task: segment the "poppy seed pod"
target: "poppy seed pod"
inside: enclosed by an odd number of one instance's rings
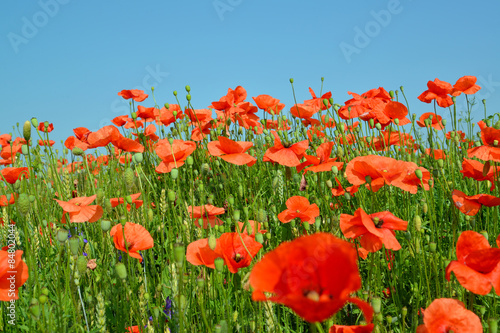
[[[375,314],[377,314],[381,312],[381,301],[380,297],[373,297],[371,301],[371,305]]]
[[[415,171],[415,175],[416,175],[418,179],[422,180],[423,175],[421,170],[420,169],[416,169]]]
[[[174,202],[176,197],[176,193],[172,190],[168,190],[167,195],[168,201],[170,202]]]
[[[494,318],[489,318],[488,321],[489,333],[497,333],[498,329],[498,320]]]
[[[143,159],[143,154],[140,152],[133,154],[133,158],[134,162],[139,164],[142,163]]]
[[[29,150],[27,145],[22,145],[21,148],[21,153],[26,156],[27,155],[29,154]]]
[[[174,180],[178,178],[178,169],[175,168],[171,170],[171,178]]]
[[[68,230],[62,228],[57,231],[57,238],[60,243],[64,243],[68,238],[68,234],[69,234]]]
[[[69,245],[72,255],[77,256],[79,251],[80,244],[80,240],[78,236],[72,236],[69,240]]]
[[[192,156],[191,155],[187,157],[186,161],[187,165],[192,166],[194,164],[194,160]]]
[[[117,275],[120,279],[125,280],[127,277],[127,271],[125,265],[122,263],[120,262],[115,265],[115,271]]]
[[[264,240],[263,235],[261,233],[257,233],[255,236],[255,239],[258,243],[263,244]]]
[[[30,307],[30,311],[34,319],[37,320],[40,318],[41,312],[41,311],[38,299],[33,298],[31,301]]]

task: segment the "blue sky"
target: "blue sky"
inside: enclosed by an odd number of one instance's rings
[[[197,108],[204,108],[226,94],[228,88],[242,86],[248,91],[248,100],[260,94],[268,94],[285,102],[287,111],[293,104],[293,97],[288,78],[294,77],[298,102],[310,98],[308,86],[320,93],[321,77],[325,78],[323,92],[332,91],[335,102],[341,104],[350,98],[348,91],[359,93],[381,86],[391,91],[403,85],[410,103],[410,113],[422,114],[433,110],[433,105],[418,101],[417,96],[426,89],[427,81],[437,78],[454,84],[460,76],[475,75],[483,89],[476,94],[479,100],[486,98],[489,114],[497,111],[500,105],[500,67],[498,62],[500,27],[498,20],[500,2],[386,0],[382,1],[203,0],[173,1],[97,1],[51,0],[31,1],[5,0],[0,21],[0,133],[12,133],[12,126],[34,117],[54,123],[55,129],[50,136],[58,142],[73,134],[71,129],[82,126],[94,130],[109,124],[112,118],[128,112],[127,103],[117,95],[120,90],[154,86],[157,104],[175,103],[172,92],[177,90],[183,104],[186,84],[191,86],[192,103]],[[482,118],[483,109],[480,101],[473,118],[477,121]],[[439,113],[447,119],[449,110],[440,108]],[[148,98],[142,105],[153,106],[154,102]],[[463,95],[458,100],[459,110],[463,108]]]

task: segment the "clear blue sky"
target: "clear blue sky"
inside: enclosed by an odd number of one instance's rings
[[[177,89],[183,103],[185,94],[184,86],[190,84],[194,108],[204,108],[227,93],[227,89],[242,85],[248,92],[248,100],[260,94],[269,94],[285,103],[288,111],[294,102],[288,78],[294,77],[298,102],[311,98],[307,90],[310,86],[319,93],[320,77],[325,77],[324,91],[332,91],[335,102],[341,104],[350,98],[348,91],[359,93],[381,86],[390,91],[403,85],[410,102],[410,112],[419,114],[432,111],[433,107],[416,99],[426,88],[427,81],[437,78],[454,84],[460,76],[475,75],[483,89],[476,95],[480,100],[486,98],[490,113],[498,111],[500,104],[500,26],[498,19],[500,5],[498,1],[369,1],[224,0],[152,1],[97,1],[51,0],[32,1],[4,0],[0,22],[0,133],[12,133],[12,126],[34,117],[54,123],[53,139],[59,141],[71,135],[73,128],[82,126],[94,130],[109,124],[111,119],[128,111],[127,104],[117,94],[120,90],[154,86],[157,104],[174,103],[172,92]],[[481,119],[483,105],[479,103],[475,120]],[[449,110],[441,108],[441,114],[447,119]],[[153,106],[154,102],[147,99],[142,105]],[[458,98],[462,109],[463,95]]]

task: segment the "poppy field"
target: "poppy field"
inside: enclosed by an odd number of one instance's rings
[[[0,246],[0,331],[9,332],[359,332],[496,332],[500,311],[500,192],[500,114],[488,113],[486,100],[477,101],[473,95],[481,89],[474,76],[462,76],[453,84],[437,79],[424,84],[420,96],[406,96],[403,87],[388,91],[381,87],[362,93],[348,92],[353,98],[341,103],[321,86],[318,94],[309,87],[310,99],[287,106],[268,94],[250,97],[240,85],[202,109],[188,85],[183,93],[174,92],[171,101],[159,106],[152,91],[123,90],[117,94],[130,102],[130,113],[113,118],[112,123],[94,132],[75,124],[74,135],[56,145],[50,133],[57,130],[50,120],[32,118],[17,127],[17,133],[0,133]],[[425,112],[419,117],[409,111],[417,108]],[[472,115],[481,115],[482,120],[473,122]]]

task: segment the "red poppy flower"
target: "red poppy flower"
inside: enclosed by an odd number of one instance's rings
[[[225,212],[224,208],[220,208],[212,205],[206,205],[202,206],[188,206],[187,210],[191,218],[194,219],[194,222],[197,227],[201,227],[197,219],[203,218],[203,227],[205,230],[208,226],[208,223],[210,223],[211,227],[215,227],[216,224],[219,225],[223,224],[223,221],[216,217],[218,215],[224,214]]]
[[[208,239],[204,239],[193,242],[188,245],[186,256],[187,261],[194,265],[204,265],[210,268],[215,268],[214,262],[216,258],[223,258],[225,264],[231,273],[237,273],[239,269],[249,266],[255,256],[262,247],[262,245],[254,240],[254,238],[244,233],[240,234],[235,232],[231,233],[224,233],[217,240],[215,250],[210,249],[208,245]]]
[[[453,88],[450,83],[442,81],[436,78],[434,81],[428,81],[427,85],[428,89],[421,94],[418,98],[421,102],[429,103],[433,100],[436,100],[437,104],[441,107],[448,107],[454,104],[449,94],[452,94]]]
[[[351,299],[350,301],[358,306],[362,311],[365,317],[366,325],[354,325],[350,326],[340,325],[334,325],[329,329],[329,333],[371,333],[374,328],[374,324],[371,323],[373,314],[373,308],[368,304],[366,302],[355,299]]]
[[[166,173],[170,172],[173,168],[178,168],[183,165],[188,156],[191,155],[196,148],[196,144],[192,141],[174,140],[171,145],[168,139],[159,140],[155,151],[162,161],[156,168],[156,172],[161,173]]]
[[[475,157],[479,159],[487,161],[489,160],[497,162],[500,162],[500,148],[499,144],[500,140],[500,130],[492,127],[482,127],[481,130],[481,140],[483,144],[482,146],[470,148],[467,152],[469,158]]]
[[[468,196],[464,193],[460,191],[455,189],[452,193],[452,198],[455,205],[462,213],[469,216],[473,216],[477,214],[482,205],[489,207],[500,206],[500,198],[491,195],[485,194],[479,194],[471,196]]]
[[[281,111],[285,106],[286,105],[282,103],[281,104],[279,99],[274,98],[269,95],[267,95],[263,94],[256,97],[252,97],[255,102],[259,108],[270,114],[271,114],[271,110],[275,115],[279,115]]]
[[[125,99],[132,99],[137,102],[141,102],[145,100],[148,96],[149,95],[145,94],[143,90],[134,89],[130,90],[123,90],[117,94]]]
[[[482,88],[476,84],[477,78],[474,76],[464,76],[457,80],[457,81],[453,87],[453,89],[451,95],[454,96],[458,96],[462,93],[469,95],[470,94],[474,94]]]
[[[290,111],[292,115],[298,118],[305,119],[311,119],[313,115],[320,111],[320,108],[316,107],[315,105],[305,104],[296,104],[290,108]]]
[[[267,149],[263,157],[263,161],[270,161],[279,163],[281,165],[292,167],[298,166],[306,151],[309,146],[309,141],[305,140],[298,142],[294,144],[282,144],[280,139],[276,132],[272,131],[275,138],[274,146]]]
[[[38,142],[39,146],[53,146],[55,143],[55,141],[53,140],[39,140]]]
[[[29,168],[27,167],[18,167],[16,168],[12,167],[8,167],[1,170],[0,171],[2,177],[0,179],[4,179],[6,181],[10,184],[14,184],[17,180],[21,178],[28,179],[29,177]]]
[[[456,252],[457,260],[451,261],[446,270],[446,278],[449,282],[451,272],[454,273],[459,283],[466,289],[475,294],[487,295],[494,286],[496,294],[500,296],[500,248],[491,248],[486,238],[479,233],[472,231],[465,231],[459,236],[456,247]],[[496,241],[497,246],[500,247],[500,235]]]
[[[489,166],[486,170],[484,164],[476,160],[468,159],[464,158],[462,162],[462,169],[460,172],[466,177],[472,178],[478,181],[482,181],[489,180],[492,185],[490,190],[493,190],[495,186],[494,177],[495,179],[495,174],[500,174],[500,166],[493,167]]]
[[[253,289],[252,299],[258,301],[270,300],[287,306],[308,322],[320,322],[330,317],[342,308],[346,302],[353,302],[349,295],[361,288],[361,280],[357,265],[357,256],[355,248],[349,243],[327,233],[317,233],[312,235],[300,237],[290,242],[284,242],[275,249],[267,254],[253,267],[249,281]],[[364,301],[353,299],[356,304]],[[264,293],[272,293],[268,298]]]
[[[27,280],[29,276],[28,266],[22,259],[23,250],[17,250],[10,252],[8,246],[5,246],[0,252],[0,301],[10,302],[9,301],[18,299],[18,290]],[[15,288],[11,288],[13,284]]]
[[[247,92],[243,87],[239,86],[234,89],[228,88],[228,93],[224,96],[220,98],[219,102],[212,102],[211,107],[217,110],[223,110],[229,113],[231,109],[236,105],[243,102],[247,98]]]
[[[365,119],[374,118],[375,116],[372,111],[375,104],[382,103],[381,105],[390,102],[391,100],[390,94],[382,87],[377,88],[369,90],[361,95],[351,92],[347,93],[353,96],[353,98],[345,102],[345,105],[341,107],[338,111],[339,116],[344,120],[351,119],[359,117],[364,117]]]
[[[428,148],[425,150],[425,154],[430,156],[434,159],[437,160],[442,159],[442,160],[446,159],[446,155],[443,150],[439,149],[432,149]]]
[[[355,239],[360,238],[361,247],[370,252],[378,252],[384,245],[386,249],[395,250],[402,249],[395,236],[394,230],[406,230],[409,223],[398,218],[391,213],[387,211],[367,215],[362,208],[358,208],[353,215],[343,214],[340,215],[340,227],[345,237]]]
[[[160,115],[160,110],[154,107],[151,107],[147,108],[143,106],[139,105],[138,105],[136,114],[138,118],[142,118],[144,121],[148,122],[152,122],[156,120]]]
[[[244,165],[251,166],[255,164],[256,158],[249,155],[245,152],[254,145],[252,142],[240,141],[234,141],[223,136],[219,136],[217,141],[213,141],[209,142],[207,146],[209,153],[213,156],[218,156],[222,158],[226,162],[238,165]]]
[[[480,318],[473,312],[466,309],[463,303],[454,299],[442,298],[440,299],[436,299],[430,304],[426,310],[422,310],[424,324],[417,327],[417,333],[451,332],[460,333],[482,333],[483,329]]]
[[[310,204],[308,199],[304,197],[300,196],[293,196],[286,201],[287,209],[282,212],[278,214],[278,219],[283,223],[288,223],[296,218],[300,218],[301,222],[306,222],[312,225],[315,221],[315,218],[319,216],[319,207],[315,204]]]
[[[10,193],[9,199],[7,199],[7,195],[0,195],[0,207],[4,207],[9,205],[15,203],[16,194],[12,193],[11,195]]]
[[[431,112],[427,113],[422,114],[422,116],[417,120],[417,124],[421,127],[427,127],[427,126],[424,121],[432,116],[432,118],[430,126],[436,129],[436,130],[440,130],[444,129],[444,125],[442,123],[442,117]]]
[[[132,200],[132,204],[134,204],[136,209],[143,205],[143,200],[138,200],[139,196],[140,198],[141,193],[137,193],[135,194],[131,194],[130,196]],[[119,205],[125,203],[124,198],[120,197],[121,198],[112,198],[110,199],[111,205],[113,208]],[[126,209],[128,210],[126,211],[130,211],[131,207],[131,204],[127,203]]]
[[[345,173],[348,181],[352,184],[358,186],[367,183],[367,179],[369,181],[366,187],[376,192],[385,184],[390,185],[397,179],[401,177],[402,173],[406,170],[405,162],[386,157],[375,155],[370,155],[366,156],[360,156],[353,159],[347,164]]]
[[[297,166],[297,171],[299,172],[304,168],[304,172],[311,171],[315,173],[320,172],[331,171],[332,167],[335,166],[340,170],[341,170],[343,166],[343,162],[337,162],[335,158],[330,158],[334,143],[332,142],[325,142],[320,145],[316,150],[316,156],[304,155],[306,161]],[[310,165],[313,166],[306,167]]]
[[[159,115],[160,124],[167,126],[173,123],[178,119],[182,119],[184,118],[184,114],[181,109],[179,105],[175,104],[170,104],[169,103],[168,108],[164,107],[159,110],[160,117]]]
[[[50,133],[54,128],[53,123],[44,122],[40,122],[38,128],[38,130],[46,133]]]
[[[55,199],[54,199],[63,209],[63,214],[62,223],[66,223],[66,213],[69,213],[70,218],[70,222],[76,223],[87,222],[95,222],[101,218],[103,214],[103,210],[101,206],[97,205],[89,205],[96,199],[96,195],[88,197],[79,197],[71,199],[67,202]]]
[[[332,92],[328,92],[324,94],[320,97],[317,97],[315,93],[311,87],[309,87],[309,91],[312,97],[311,99],[307,100],[304,101],[304,104],[310,105],[321,110],[326,110],[326,109],[331,107],[329,100],[332,96]],[[323,101],[326,99],[329,102],[325,105]]]
[[[154,246],[154,241],[149,232],[141,225],[129,222],[126,222],[124,228],[120,222],[110,230],[110,235],[113,239],[116,248],[124,252],[128,252],[131,257],[138,259],[142,263],[142,258],[138,251],[149,249]]]

